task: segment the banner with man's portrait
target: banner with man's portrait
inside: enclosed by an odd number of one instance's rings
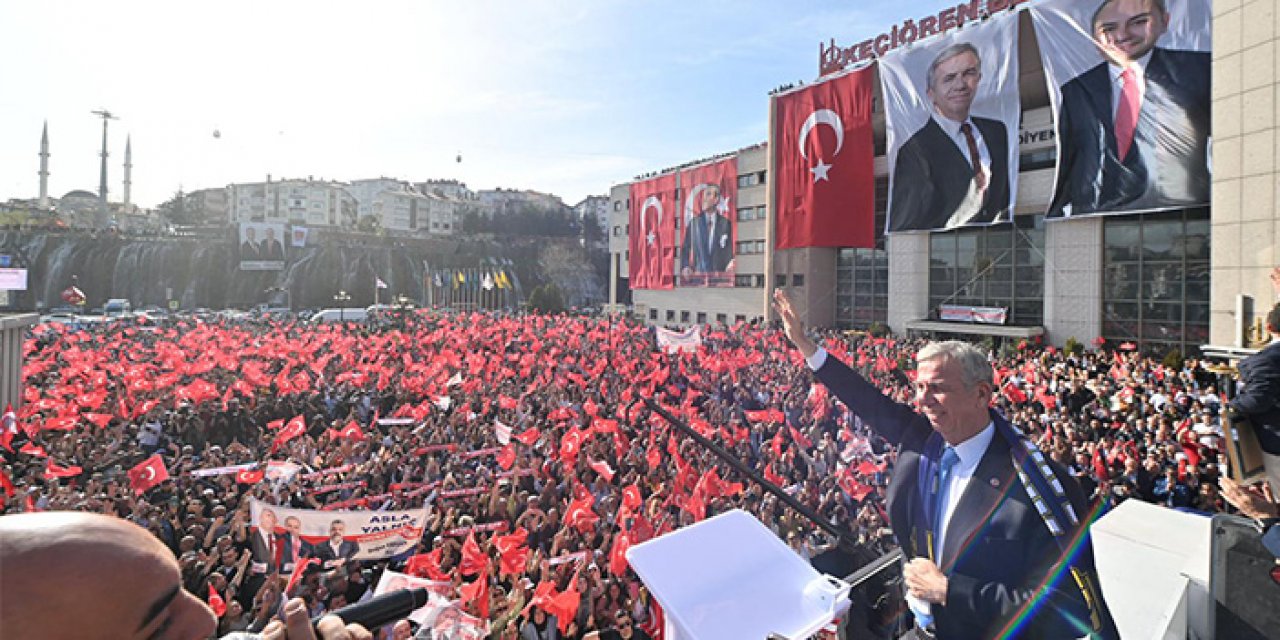
[[[885,106],[890,189],[886,230],[890,232],[951,229],[1010,221],[1016,194],[1018,170],[1018,135],[1021,113],[1019,89],[1017,13],[1003,13],[980,23],[969,23],[962,29],[884,55],[879,64]]]
[[[367,560],[387,558],[411,550],[421,537],[428,512],[427,508],[404,511],[360,511],[299,509],[272,505],[253,499],[250,505],[251,524],[255,527],[251,533],[250,547],[255,564],[288,568],[300,558],[318,558],[325,567],[336,566],[350,560]]]
[[[1032,5],[1031,12],[1041,52],[1057,129],[1058,161],[1054,192],[1047,215],[1050,219],[1082,215],[1150,211],[1208,205],[1210,196],[1210,151],[1211,3],[1207,0],[1043,0]]]
[[[680,175],[680,187],[683,198],[681,205],[680,250],[678,261],[678,285],[682,287],[730,287],[734,285],[736,240],[737,164],[736,158],[730,158],[683,170]]]
[[[239,226],[239,236],[238,251],[241,271],[275,271],[284,269],[286,257],[286,232],[283,223],[241,222]]]

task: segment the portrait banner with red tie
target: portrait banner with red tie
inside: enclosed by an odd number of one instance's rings
[[[1211,43],[1212,6],[1210,0],[1104,2],[1100,0],[1041,0],[1030,9],[1044,67],[1054,119],[1054,138],[1058,151],[1054,187],[1047,214],[1049,219],[1098,214],[1143,212],[1206,206],[1210,203]]]
[[[781,249],[812,247],[840,247],[871,248],[875,243],[874,155],[871,116],[872,111],[873,73],[868,67],[829,78],[816,84],[775,96],[775,127],[770,145],[774,152],[776,199],[776,248]]]
[[[737,227],[736,213],[738,172],[736,158],[729,158],[683,170],[680,174],[680,191],[683,195],[680,211],[678,283],[679,287],[730,287],[734,285]]]
[[[298,509],[273,505],[253,499],[250,505],[251,522],[256,534],[270,527],[281,550],[280,557],[271,559],[273,565],[295,564],[295,547],[303,556],[319,558],[332,568],[337,560],[372,560],[390,557],[413,549],[421,536],[428,512],[427,508],[404,511],[363,511]],[[267,558],[259,558],[255,553],[255,562],[267,562]],[[264,553],[276,553],[274,548]]]
[[[674,265],[676,250],[676,174],[670,173],[630,185],[629,208],[629,276],[631,289],[673,289],[675,284]]]
[[[1017,191],[1021,113],[1018,56],[1018,13],[1002,12],[985,21],[965,24],[963,29],[948,32],[886,54],[879,63],[886,121],[886,153],[890,178],[886,232],[932,231],[1010,222]]]

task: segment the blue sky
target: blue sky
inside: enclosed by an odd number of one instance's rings
[[[463,179],[473,188],[531,188],[561,195],[569,204],[642,173],[766,140],[767,92],[783,84],[817,77],[818,44],[834,36],[845,47],[956,1],[854,2],[527,0],[325,2],[228,0],[217,3],[62,0],[0,3],[0,176],[0,199],[36,196],[40,124],[50,121],[52,196],[74,189],[97,190],[101,124],[89,111],[105,106],[122,117],[111,125],[110,191],[119,200],[125,135],[133,136],[133,202],[154,207],[181,187],[188,190],[277,177]]]

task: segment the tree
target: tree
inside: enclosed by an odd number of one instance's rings
[[[159,205],[158,214],[172,224],[185,225],[200,224],[199,211],[187,206],[185,194],[180,188],[172,198]]]
[[[563,296],[558,286],[554,284],[546,284],[546,285],[535,288],[529,298],[529,306],[531,310],[546,313],[562,313],[564,310],[564,305]]]

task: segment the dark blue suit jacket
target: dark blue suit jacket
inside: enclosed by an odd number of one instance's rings
[[[1074,214],[1113,210],[1135,210],[1208,203],[1210,188],[1207,154],[1210,126],[1210,54],[1155,48],[1145,70],[1145,96],[1133,142],[1126,156],[1119,159],[1115,137],[1111,78],[1107,63],[1100,64],[1063,85],[1058,120],[1059,152],[1057,182],[1048,217],[1062,217],[1064,207],[1070,203]]]
[[[1007,442],[997,433],[978,466],[948,524],[942,568],[950,577],[946,605],[933,607],[937,636],[943,640],[995,637],[1039,591],[1039,587],[1060,557],[1060,548],[1045,525],[1016,474]],[[901,449],[887,493],[890,525],[908,557],[928,557],[928,549],[915,549],[913,531],[928,524],[914,521],[922,495],[916,479],[926,442],[934,432],[929,420],[906,405],[896,403],[833,356],[815,374],[832,392],[866,423]],[[1090,621],[1089,607],[1068,571],[1063,578],[1045,590],[1044,602],[1013,637],[1022,638],[1078,638],[1085,635],[1071,620]],[[1082,521],[1089,512],[1082,490],[1065,469],[1050,460],[1052,468]],[[1092,551],[1085,545],[1075,564],[1094,576]],[[1104,603],[1099,606],[1107,638],[1116,636]],[[1004,419],[993,412],[994,420]]]
[[[1231,402],[1232,408],[1247,416],[1257,432],[1261,448],[1269,454],[1280,455],[1280,341],[1242,360],[1238,366],[1243,388]]]
[[[942,229],[956,211],[966,205],[965,200],[974,178],[974,172],[969,159],[934,119],[930,118],[898,151],[894,169],[888,226],[890,231]],[[986,190],[980,202],[969,203],[971,209],[965,223],[989,223],[999,219],[1008,220],[1006,213],[1011,207],[1008,153],[1008,135],[1005,125],[997,120],[971,116],[986,145],[991,158],[991,172]]]

